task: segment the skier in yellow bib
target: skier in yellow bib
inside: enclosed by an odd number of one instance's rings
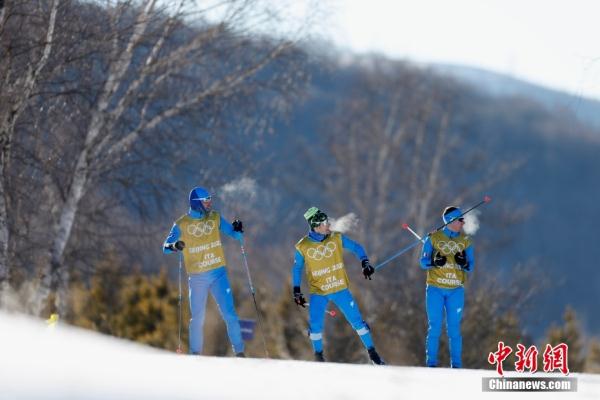
[[[173,226],[163,246],[163,252],[167,254],[179,251],[183,251],[183,262],[188,275],[189,295],[191,318],[189,324],[189,350],[191,354],[201,354],[203,345],[203,329],[205,310],[207,297],[210,292],[215,300],[227,327],[227,331],[234,353],[239,357],[244,357],[244,348],[238,316],[235,310],[232,292],[227,274],[225,256],[221,241],[221,232],[241,242],[243,230],[242,222],[236,219],[231,225],[217,212],[212,209],[212,201],[209,193],[205,188],[197,187],[190,192],[189,199],[190,206],[188,213],[179,218]]]
[[[352,251],[362,264],[362,271],[365,279],[371,279],[374,271],[362,246],[346,237],[340,233],[331,231],[327,215],[316,207],[312,207],[303,214],[310,226],[310,232],[296,244],[295,260],[292,272],[294,302],[304,308],[307,302],[300,290],[303,270],[305,269],[310,293],[310,305],[309,314],[310,336],[315,354],[315,361],[325,361],[323,354],[322,337],[324,318],[326,307],[329,301],[333,301],[343,313],[347,320],[356,331],[368,352],[370,358],[374,364],[383,365],[384,363],[375,349],[368,325],[363,319],[356,303],[348,287],[348,279],[343,259],[342,248]]]
[[[464,224],[463,213],[458,207],[448,207],[444,210],[442,218],[446,226],[441,230],[430,235],[424,242],[420,264],[421,268],[427,271],[426,306],[428,321],[428,329],[426,341],[426,364],[430,367],[436,367],[438,360],[438,350],[444,311],[446,315],[447,331],[452,368],[462,368],[462,337],[460,327],[464,310],[464,283],[475,266],[474,251],[470,238],[461,232]]]

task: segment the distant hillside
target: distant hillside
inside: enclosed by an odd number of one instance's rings
[[[506,75],[473,67],[445,64],[432,64],[431,69],[439,74],[451,76],[464,82],[492,96],[519,96],[533,99],[547,106],[550,110],[561,109],[569,110],[583,121],[596,127],[600,127],[600,101],[551,89]]]

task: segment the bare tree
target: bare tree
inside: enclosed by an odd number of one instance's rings
[[[54,201],[60,204],[52,230],[48,264],[42,271],[41,287],[36,301],[38,314],[42,310],[51,293],[57,292],[57,308],[64,311],[69,271],[64,265],[64,255],[84,198],[93,193],[94,184],[118,170],[135,158],[139,161],[149,154],[139,150],[154,147],[156,157],[167,148],[177,133],[172,125],[189,118],[201,122],[198,126],[197,141],[207,141],[207,136],[218,134],[223,110],[232,105],[244,104],[242,100],[262,91],[267,95],[288,90],[298,76],[293,69],[270,75],[267,70],[277,69],[282,60],[297,57],[292,41],[284,39],[258,38],[238,28],[250,12],[256,19],[255,2],[231,0],[221,3],[220,21],[211,21],[207,15],[194,26],[187,22],[191,15],[184,0],[173,10],[160,9],[155,0],[140,2],[122,2],[103,8],[88,4],[103,21],[99,26],[87,29],[81,24],[78,36],[88,38],[80,53],[70,57],[80,59],[80,68],[89,75],[89,87],[75,86],[72,90],[80,92],[85,100],[78,103],[81,117],[74,120],[79,126],[77,138],[71,144],[72,169],[63,176],[64,187]],[[68,90],[62,88],[62,96]]]
[[[446,155],[457,139],[450,124],[452,88],[445,86],[413,68],[374,58],[363,76],[358,79],[348,96],[338,103],[336,111],[325,127],[323,135],[327,143],[328,153],[324,155],[328,167],[322,175],[331,197],[341,197],[345,199],[338,212],[355,211],[363,222],[360,226],[359,237],[369,248],[375,259],[398,246],[401,229],[401,222],[411,221],[418,230],[424,229],[427,218],[427,211],[431,210],[434,197],[444,189],[445,180],[441,178],[443,165]]]
[[[9,224],[7,178],[16,123],[28,106],[38,87],[42,71],[46,66],[54,47],[54,36],[60,0],[53,0],[48,11],[43,4],[35,1],[9,2],[0,5],[0,72],[1,76],[0,87],[0,163],[0,292],[4,291],[9,284],[10,272],[8,251],[10,230]],[[23,24],[28,26],[27,33],[20,35],[20,40],[15,41],[7,35]],[[40,26],[31,22],[41,22]]]

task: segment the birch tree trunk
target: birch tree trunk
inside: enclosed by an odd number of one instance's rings
[[[25,76],[17,76],[15,80],[8,84],[8,90],[14,97],[10,104],[1,117],[0,124],[0,292],[4,291],[9,285],[10,274],[9,257],[8,253],[10,236],[9,219],[9,213],[8,209],[9,203],[7,185],[12,142],[16,124],[28,104],[38,83],[40,75],[49,60],[53,48],[57,14],[60,0],[54,0],[51,7],[47,30],[43,40],[44,46],[40,57],[36,63],[32,63],[27,70]],[[2,8],[0,16],[0,32],[3,32],[6,24],[6,19],[10,11],[8,5]],[[2,299],[0,296],[0,307]]]

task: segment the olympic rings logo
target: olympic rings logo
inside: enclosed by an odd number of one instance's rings
[[[215,226],[214,221],[205,221],[207,222],[202,221],[195,224],[188,225],[187,230],[188,234],[193,235],[191,236],[199,237],[210,234],[213,230]]]
[[[458,243],[454,241],[450,241],[446,242],[444,241],[440,241],[438,242],[439,250],[445,255],[455,254],[461,252],[465,249],[465,245],[462,243]]]
[[[325,245],[320,245],[315,248],[309,248],[307,252],[307,256],[312,259],[316,261],[322,260],[324,258],[328,258],[332,256],[337,247],[334,242],[330,242]]]

